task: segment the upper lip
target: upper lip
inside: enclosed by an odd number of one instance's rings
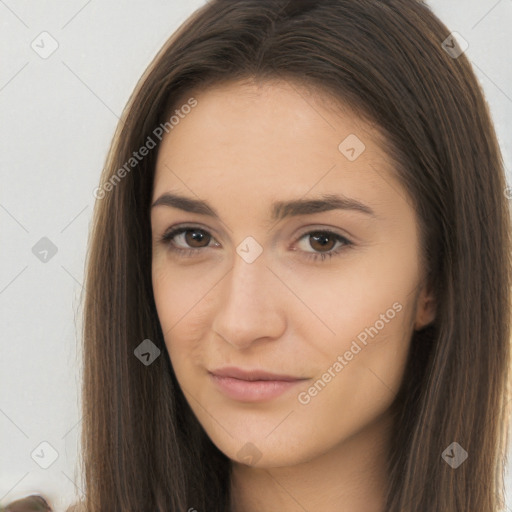
[[[217,376],[234,378],[242,380],[252,381],[256,380],[289,381],[302,380],[302,378],[288,375],[278,374],[256,369],[251,370],[234,367],[225,367],[213,370],[209,372]]]

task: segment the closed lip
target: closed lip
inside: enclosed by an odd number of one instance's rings
[[[265,381],[290,381],[305,380],[305,379],[288,375],[278,374],[256,369],[251,370],[234,367],[225,367],[209,371],[209,373],[219,377],[225,377],[248,381],[264,380]]]

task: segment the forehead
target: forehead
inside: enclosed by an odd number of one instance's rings
[[[179,121],[163,139],[158,152],[152,200],[170,189],[190,190],[193,194],[204,197],[222,193],[226,201],[232,201],[238,196],[257,197],[290,195],[296,197],[312,192],[329,193],[334,189],[368,197],[369,184],[378,198],[383,174],[391,172],[392,164],[382,147],[382,135],[372,126],[366,123],[340,102],[335,103],[329,94],[284,81],[256,82],[232,82],[182,95],[175,105],[173,113],[192,96],[196,99],[197,105],[180,116]]]

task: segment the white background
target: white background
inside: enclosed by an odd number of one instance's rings
[[[80,320],[78,313],[88,233],[94,202],[92,191],[98,184],[101,169],[119,116],[140,75],[170,35],[204,0],[140,1],[85,0],[24,2],[17,0],[0,0],[0,170],[1,174],[0,197],[0,316],[1,321],[0,370],[0,505],[34,492],[45,492],[59,512],[75,500],[75,486],[80,424]],[[512,185],[512,60],[512,0],[433,0],[428,3],[450,30],[458,32],[470,43],[466,52],[482,85],[491,108],[507,168],[508,185]],[[47,470],[40,468],[30,455],[45,440],[57,450],[58,458]],[[43,60],[30,45],[45,30],[59,43],[56,52]],[[32,248],[42,237],[50,238],[58,252],[45,264],[31,252]],[[512,511],[512,480],[508,478],[508,511]]]

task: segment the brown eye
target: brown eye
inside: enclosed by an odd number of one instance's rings
[[[197,255],[199,254],[210,245],[211,240],[213,240],[212,236],[206,231],[197,227],[186,226],[171,230],[166,233],[160,238],[160,242],[167,246],[170,251],[176,253],[177,255],[190,256]]]
[[[355,245],[350,240],[334,232],[327,230],[318,230],[316,231],[311,231],[304,234],[299,238],[299,242],[305,239],[307,240],[306,247],[301,249],[301,252],[305,253],[305,257],[315,260],[321,260],[323,261],[327,258],[340,254],[347,249],[351,248]],[[307,250],[308,248],[313,249],[313,251]]]
[[[184,239],[187,244],[191,247],[201,247],[208,246],[209,242],[211,238],[207,233],[201,230],[195,229],[186,229],[182,232],[185,233]],[[205,240],[207,245],[201,245],[205,243]]]
[[[336,243],[336,237],[331,233],[323,233],[318,234],[310,234],[309,236],[310,240],[310,244],[312,248],[318,251],[326,250],[326,252],[332,250]]]

